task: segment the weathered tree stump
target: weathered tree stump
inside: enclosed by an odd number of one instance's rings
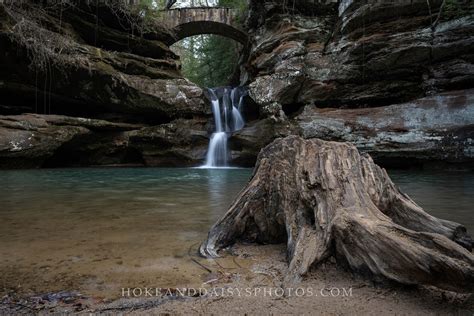
[[[355,272],[377,278],[385,278],[405,284],[423,284],[460,292],[472,292],[474,288],[474,257],[471,252],[472,240],[462,225],[431,216],[394,185],[384,169],[378,167],[368,155],[360,154],[354,146],[346,143],[328,142],[316,139],[306,140],[293,135],[273,142],[260,152],[253,176],[245,189],[241,192],[228,211],[210,230],[207,240],[201,245],[200,252],[207,257],[218,257],[218,251],[238,241],[265,243],[281,243],[286,241],[289,266],[287,281],[295,282],[313,266],[332,256],[341,264]]]

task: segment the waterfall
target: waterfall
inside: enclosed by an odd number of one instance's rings
[[[211,98],[211,105],[213,113],[215,125],[215,130],[210,139],[205,165],[202,167],[206,168],[227,167],[230,157],[230,153],[227,144],[227,140],[232,133],[243,128],[245,124],[241,113],[245,91],[241,86],[236,88],[227,88],[209,89],[209,93]]]

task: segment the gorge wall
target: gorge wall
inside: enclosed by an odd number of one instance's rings
[[[250,0],[246,26],[250,38],[249,49],[241,59],[241,81],[249,90],[247,126],[230,137],[232,164],[252,167],[260,149],[278,137],[294,134],[309,138],[352,142],[386,166],[424,166],[442,163],[458,163],[473,166],[474,152],[474,4],[456,0],[366,1]],[[143,25],[116,8],[78,5],[55,9],[28,8],[26,18],[24,10],[2,4],[0,8],[0,167],[9,168],[107,165],[196,166],[203,162],[213,125],[210,106],[203,90],[181,76],[178,57],[166,45],[172,34],[159,24]]]
[[[47,8],[31,4],[22,5],[0,4],[0,116],[0,156],[0,166],[7,168],[132,164],[137,165],[196,165],[206,153],[208,122],[211,113],[202,89],[182,77],[178,65],[178,57],[164,44],[172,35],[159,24],[143,21],[119,6],[90,6],[81,4]]]
[[[391,166],[424,165],[442,161],[472,163],[474,156],[474,89],[474,12],[472,3],[461,1],[330,1],[251,1],[248,23],[252,40],[249,60],[243,68],[242,80],[249,85],[250,94],[259,106],[261,117],[232,138],[235,162],[251,165],[263,144],[269,143],[274,137],[296,134],[309,138],[353,142],[362,150],[369,152],[381,164]]]

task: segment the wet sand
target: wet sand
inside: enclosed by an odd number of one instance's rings
[[[143,299],[117,301],[107,307],[119,307],[123,311],[135,315],[158,314],[219,314],[280,315],[284,314],[341,315],[472,315],[474,311],[474,299],[471,294],[465,295],[440,290],[430,287],[405,286],[383,283],[376,284],[369,280],[354,276],[350,273],[337,268],[334,262],[328,262],[315,269],[300,283],[293,285],[293,294],[284,296],[264,294],[263,289],[256,295],[235,295],[226,295],[191,298],[180,300],[168,300],[156,307],[140,307],[148,301]],[[285,258],[285,249],[284,245],[248,246],[238,245],[233,249],[237,263],[245,257],[253,262],[249,269],[220,269],[224,273],[213,286],[217,288],[235,289],[260,288],[274,289],[283,286],[282,281],[287,269]],[[297,288],[305,289],[305,295],[297,296]],[[309,295],[309,287],[314,295]],[[157,301],[151,298],[150,302]]]
[[[370,280],[354,276],[350,272],[340,270],[332,260],[312,270],[300,283],[285,286],[282,282],[287,269],[284,245],[237,245],[231,249],[233,254],[217,261],[201,258],[197,260],[202,264],[200,275],[203,281],[195,286],[207,289],[207,295],[191,297],[180,294],[173,288],[173,294],[163,292],[157,297],[126,297],[105,301],[88,298],[81,299],[79,308],[76,301],[69,304],[58,304],[51,307],[45,306],[31,305],[37,313],[70,313],[87,314],[92,313],[113,315],[119,313],[130,315],[168,314],[173,315],[195,314],[204,315],[212,314],[259,315],[280,314],[369,315],[472,315],[474,311],[474,297],[470,294],[459,294],[439,290],[431,287],[405,286],[386,283],[375,283]],[[157,284],[152,282],[140,286],[152,288]],[[23,309],[7,309],[2,311],[18,312]],[[282,287],[286,288],[285,295],[278,292]],[[239,296],[236,289],[242,290]],[[196,259],[190,257],[183,260]]]

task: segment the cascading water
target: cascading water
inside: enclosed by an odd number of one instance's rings
[[[245,124],[241,112],[245,90],[241,87],[229,88],[209,89],[215,124],[215,131],[211,136],[205,164],[203,168],[210,168],[227,167],[230,156],[229,150],[227,144],[228,137],[234,132],[243,128]]]

